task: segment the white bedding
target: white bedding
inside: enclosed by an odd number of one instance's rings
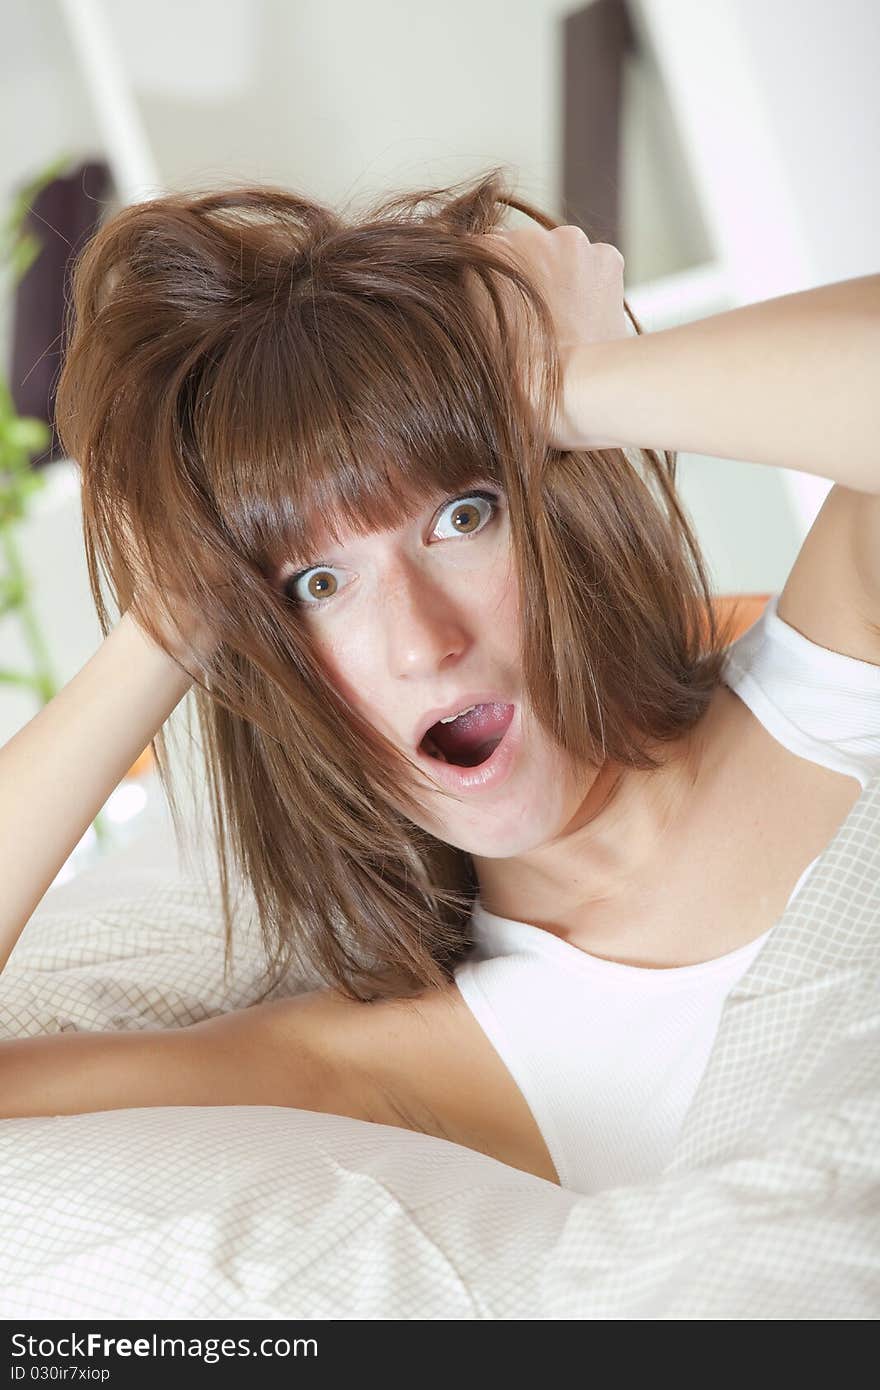
[[[0,1121],[0,1314],[5,1318],[321,1318],[326,1319],[875,1318],[880,1306],[880,782],[870,782],[806,885],[727,1002],[716,1045],[669,1169],[651,1182],[584,1197],[450,1143],[386,1126],[277,1107],[171,1107]],[[262,961],[253,920],[243,916],[234,983],[222,983],[222,939],[210,884],[169,865],[124,855],[46,896],[0,978],[0,1038],[57,1030],[172,1026],[246,1004],[255,997]]]

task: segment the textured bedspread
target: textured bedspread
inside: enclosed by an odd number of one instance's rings
[[[572,1193],[446,1141],[342,1117],[274,1107],[171,1107],[0,1121],[0,1317],[112,1317],[456,1319],[503,1318],[874,1318],[880,1308],[880,776],[868,785],[811,876],[726,1004],[716,1045],[669,1169],[651,1182],[588,1196]],[[160,866],[131,868],[120,862],[48,895],[30,922],[0,982],[0,1038],[47,1031],[173,1026],[247,1004],[255,997],[263,961],[251,918],[243,918],[234,982],[222,983],[222,940],[211,885]]]

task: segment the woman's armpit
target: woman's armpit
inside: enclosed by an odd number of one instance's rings
[[[460,1144],[558,1184],[559,1180],[542,1135],[528,1105],[511,1074],[453,983],[409,998],[361,1004],[343,1001],[332,1040],[332,1066],[335,1072],[347,1072],[364,1105],[372,1106],[371,1118]]]

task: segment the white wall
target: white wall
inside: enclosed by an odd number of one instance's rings
[[[557,183],[556,17],[570,7],[558,0],[487,0],[413,4],[400,0],[228,0],[180,5],[177,0],[117,0],[106,12],[122,58],[133,78],[164,181],[180,186],[251,177],[274,179],[334,203],[412,183],[447,181],[495,160],[510,161],[525,190],[553,202]],[[210,76],[204,59],[210,40]]]
[[[878,186],[875,149],[880,128],[880,93],[874,72],[880,44],[880,6],[873,0],[772,0],[629,0],[665,78],[673,119],[695,179],[696,194],[734,303],[745,303],[877,271]],[[799,537],[805,533],[826,495],[828,482],[785,469],[779,479],[796,517]]]
[[[750,66],[774,137],[806,253],[809,284],[828,282],[877,272],[880,261],[880,165],[877,152],[880,138],[880,85],[876,79],[880,53],[880,4],[873,0],[791,0],[737,0],[735,5]]]

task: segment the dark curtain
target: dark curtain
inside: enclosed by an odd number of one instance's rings
[[[621,159],[621,115],[624,66],[627,52],[636,47],[637,39],[624,0],[596,0],[563,20],[563,135],[562,180],[563,215],[568,223],[580,226],[592,241],[610,242],[626,253],[621,243],[619,196]]]
[[[55,391],[64,353],[65,308],[69,295],[71,270],[75,258],[101,222],[104,204],[112,189],[109,167],[103,161],[83,162],[68,175],[55,178],[38,192],[25,219],[25,229],[42,243],[39,253],[16,287],[13,309],[10,387],[18,414],[38,418],[53,427],[50,446],[31,460],[36,468],[64,455],[54,427]]]

